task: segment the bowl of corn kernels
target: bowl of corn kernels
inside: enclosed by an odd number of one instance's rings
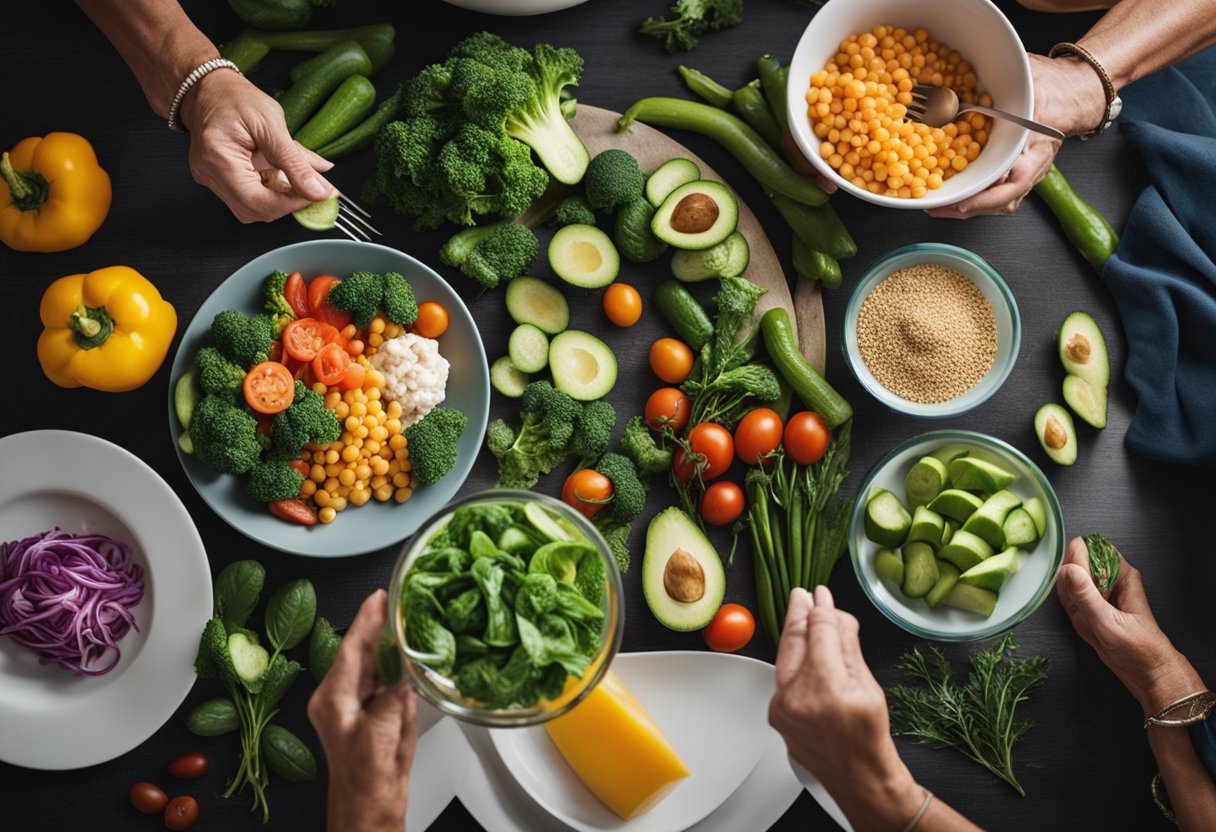
[[[797,145],[818,171],[845,191],[867,201],[888,207],[925,209],[955,204],[989,187],[1009,170],[1027,142],[1028,131],[1016,124],[966,112],[942,128],[931,128],[908,117],[914,84],[952,87],[962,103],[979,103],[1027,117],[1033,116],[1033,88],[1028,58],[1012,25],[990,0],[936,0],[909,4],[906,0],[834,0],[817,12],[801,37],[791,62],[787,99],[790,130]]]

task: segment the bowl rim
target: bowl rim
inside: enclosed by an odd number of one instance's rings
[[[865,508],[865,500],[856,499],[848,521],[850,557],[857,580],[870,602],[884,617],[915,636],[931,640],[956,643],[974,642],[999,636],[1015,628],[1039,608],[1054,587],[1067,545],[1062,507],[1051,483],[1039,467],[1017,448],[996,437],[976,431],[957,429],[941,429],[918,434],[898,443],[878,460],[866,473],[856,493],[866,495],[876,477],[899,455],[920,444],[940,441],[946,444],[976,444],[997,455],[1009,455],[1025,466],[1044,493],[1051,515],[1048,521],[1055,524],[1060,537],[1053,556],[1053,564],[1042,584],[1015,613],[1002,623],[982,626],[973,631],[961,633],[936,630],[922,627],[900,615],[878,597],[870,581],[866,580],[862,566],[860,548],[853,545],[853,530]]]
[[[868,266],[857,281],[849,299],[842,322],[841,347],[848,367],[856,380],[872,397],[893,412],[922,419],[945,419],[965,414],[985,403],[1002,387],[1016,365],[1021,343],[1021,319],[1016,300],[1006,281],[988,261],[977,253],[953,244],[936,242],[921,242],[902,246],[880,256]],[[884,387],[869,372],[863,373],[860,368],[864,363],[856,344],[856,323],[862,304],[877,285],[894,271],[889,272],[863,292],[863,288],[895,260],[912,254],[931,254],[955,259],[975,267],[995,285],[1009,312],[1012,332],[1009,359],[1000,366],[993,365],[977,385],[985,383],[990,376],[993,380],[987,393],[964,405],[952,404],[962,398],[966,393],[945,402],[924,404],[905,399]]]
[[[787,119],[794,142],[816,171],[827,178],[844,192],[870,203],[891,208],[922,210],[954,205],[979,193],[993,184],[1015,163],[1029,140],[1030,130],[1010,122],[1008,127],[1021,131],[1018,139],[1008,155],[991,173],[956,194],[941,194],[939,189],[919,198],[891,197],[860,188],[841,176],[822,159],[818,150],[819,142],[812,134],[805,112],[805,93],[795,84],[788,84],[786,96]],[[1028,104],[1028,112],[1014,114],[1033,119],[1034,99],[1034,84],[1028,55],[1016,30],[1003,12],[990,0],[969,0],[979,6],[985,6],[993,16],[992,24],[1000,26],[1003,34],[1019,45],[1016,61]],[[812,16],[799,39],[791,58],[791,66],[796,62],[800,53],[809,49],[811,32],[821,15]]]
[[[427,518],[403,544],[391,574],[388,592],[388,620],[405,678],[419,695],[443,713],[468,723],[489,728],[518,728],[536,726],[567,713],[585,698],[603,680],[620,648],[624,635],[625,602],[622,577],[608,544],[595,526],[573,508],[546,494],[518,489],[489,488],[454,499]],[[600,651],[592,660],[594,671],[588,683],[576,694],[566,699],[557,708],[546,710],[537,707],[496,709],[473,707],[433,694],[432,684],[420,670],[420,664],[407,652],[401,603],[401,596],[408,563],[412,564],[413,557],[457,510],[472,503],[511,503],[537,502],[574,523],[601,554],[606,563],[608,629]]]

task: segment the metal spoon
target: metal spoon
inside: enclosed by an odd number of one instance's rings
[[[1061,141],[1066,137],[1061,131],[1037,122],[1000,110],[975,104],[961,104],[956,93],[951,88],[917,84],[911,91],[913,100],[907,107],[907,115],[911,120],[925,124],[931,127],[940,128],[955,120],[960,113],[977,112],[1016,123],[1024,127]]]

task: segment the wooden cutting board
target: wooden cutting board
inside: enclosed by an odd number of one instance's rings
[[[749,263],[744,276],[770,289],[757,303],[758,313],[777,306],[789,310],[802,353],[809,363],[823,374],[826,347],[823,306],[820,287],[816,281],[799,279],[796,303],[778,257],[757,218],[743,200],[738,198],[739,212],[738,229],[747,239],[750,249]],[[689,158],[701,168],[703,178],[729,183],[701,159],[678,142],[655,128],[636,122],[626,131],[616,130],[620,114],[609,110],[580,104],[571,125],[593,156],[604,149],[617,148],[626,150],[636,157],[642,170],[650,171],[673,157]]]

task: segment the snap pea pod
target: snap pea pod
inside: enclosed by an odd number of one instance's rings
[[[846,259],[856,254],[856,244],[830,204],[811,206],[799,203],[780,193],[769,192],[769,196],[778,211],[797,236],[801,238],[811,248],[825,253],[837,259]]]
[[[730,104],[733,91],[698,70],[681,65],[678,70],[689,89],[714,107],[725,108]]]
[[[327,59],[311,74],[298,81],[278,97],[289,132],[294,134],[305,122],[347,78],[356,74],[365,76],[371,72],[370,58],[356,41],[345,41],[327,50],[321,55]]]
[[[759,80],[755,80],[735,90],[732,96],[732,105],[736,112],[769,143],[774,150],[779,150],[781,143],[781,127],[771,111],[762,91]]]
[[[315,151],[324,158],[331,161],[356,153],[370,146],[381,127],[397,118],[400,112],[401,96],[399,92],[383,100],[371,114],[348,131],[318,148]]]
[[[782,135],[788,130],[788,112],[786,98],[788,82],[788,67],[782,67],[780,61],[775,57],[769,54],[764,54],[757,60],[757,69],[760,83],[772,114],[775,118],[780,127]]]
[[[1078,250],[1096,272],[1101,273],[1107,260],[1115,251],[1119,242],[1118,235],[1103,215],[1077,193],[1054,163],[1047,174],[1032,190],[1045,201],[1047,205],[1056,216],[1066,236]]]
[[[305,148],[315,150],[344,134],[358,124],[371,111],[375,101],[375,87],[369,79],[362,75],[352,75],[343,81],[324,104],[298,131],[293,137]]]
[[[799,351],[787,310],[781,307],[773,307],[761,317],[760,328],[766,348],[779,375],[787,381],[807,407],[819,413],[831,428],[835,428],[852,418],[852,407],[805,359]]]
[[[842,281],[842,274],[840,266],[837,260],[829,255],[811,248],[801,237],[795,235],[793,239],[792,259],[795,272],[800,275],[819,281],[823,288],[838,288]]]
[[[772,148],[759,133],[738,117],[710,105],[687,100],[663,97],[649,97],[635,102],[620,119],[617,129],[626,130],[635,120],[662,127],[690,130],[706,136],[721,144],[763,186],[804,204],[819,205],[827,201],[827,194],[816,184],[798,175]]]

